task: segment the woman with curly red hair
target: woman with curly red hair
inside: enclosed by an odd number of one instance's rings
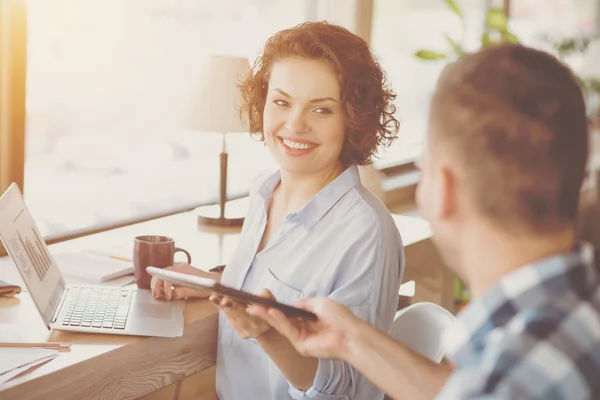
[[[327,296],[350,307],[358,317],[385,331],[389,330],[397,307],[398,293],[404,262],[402,242],[394,222],[385,205],[361,184],[357,166],[370,163],[380,145],[388,145],[396,136],[400,124],[393,116],[395,95],[387,85],[384,73],[363,40],[342,27],[322,22],[309,22],[278,32],[267,41],[263,51],[254,64],[253,73],[240,85],[243,99],[242,113],[248,117],[252,134],[264,141],[281,169],[251,191],[249,212],[244,224],[239,245],[222,276],[188,268],[186,272],[218,279],[225,285],[275,298],[285,304],[302,297]],[[217,365],[217,390],[221,400],[260,399],[382,399],[383,393],[343,361],[302,357],[283,336],[264,322],[247,314],[245,307],[230,300],[210,298],[220,308]],[[155,288],[164,287],[165,298],[207,295],[181,288],[171,291],[170,283],[157,282]]]

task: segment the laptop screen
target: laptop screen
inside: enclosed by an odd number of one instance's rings
[[[54,312],[61,298],[62,293],[65,287],[65,282],[26,206],[21,193],[17,185],[13,182],[0,199],[0,238],[13,262],[17,267],[46,325],[49,325]]]

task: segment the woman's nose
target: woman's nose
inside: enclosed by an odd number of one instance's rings
[[[288,114],[288,118],[287,118],[285,126],[288,132],[295,134],[299,134],[306,133],[309,129],[306,119],[302,112],[293,112]]]

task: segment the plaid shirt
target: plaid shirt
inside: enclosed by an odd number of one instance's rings
[[[521,268],[504,277],[480,299],[474,301],[458,316],[456,324],[443,337],[450,359],[457,365],[437,399],[570,399],[600,399],[600,276],[593,262],[593,248],[587,244],[582,244],[577,252],[553,256]]]

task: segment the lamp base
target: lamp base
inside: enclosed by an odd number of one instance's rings
[[[198,217],[198,224],[202,227],[241,227],[243,224],[249,206],[248,197],[237,199],[225,203],[225,214],[222,219],[219,205],[214,205],[199,207],[194,210]]]
[[[221,227],[242,227],[244,220],[244,218],[214,218],[201,215],[198,215],[198,224],[203,225]]]

